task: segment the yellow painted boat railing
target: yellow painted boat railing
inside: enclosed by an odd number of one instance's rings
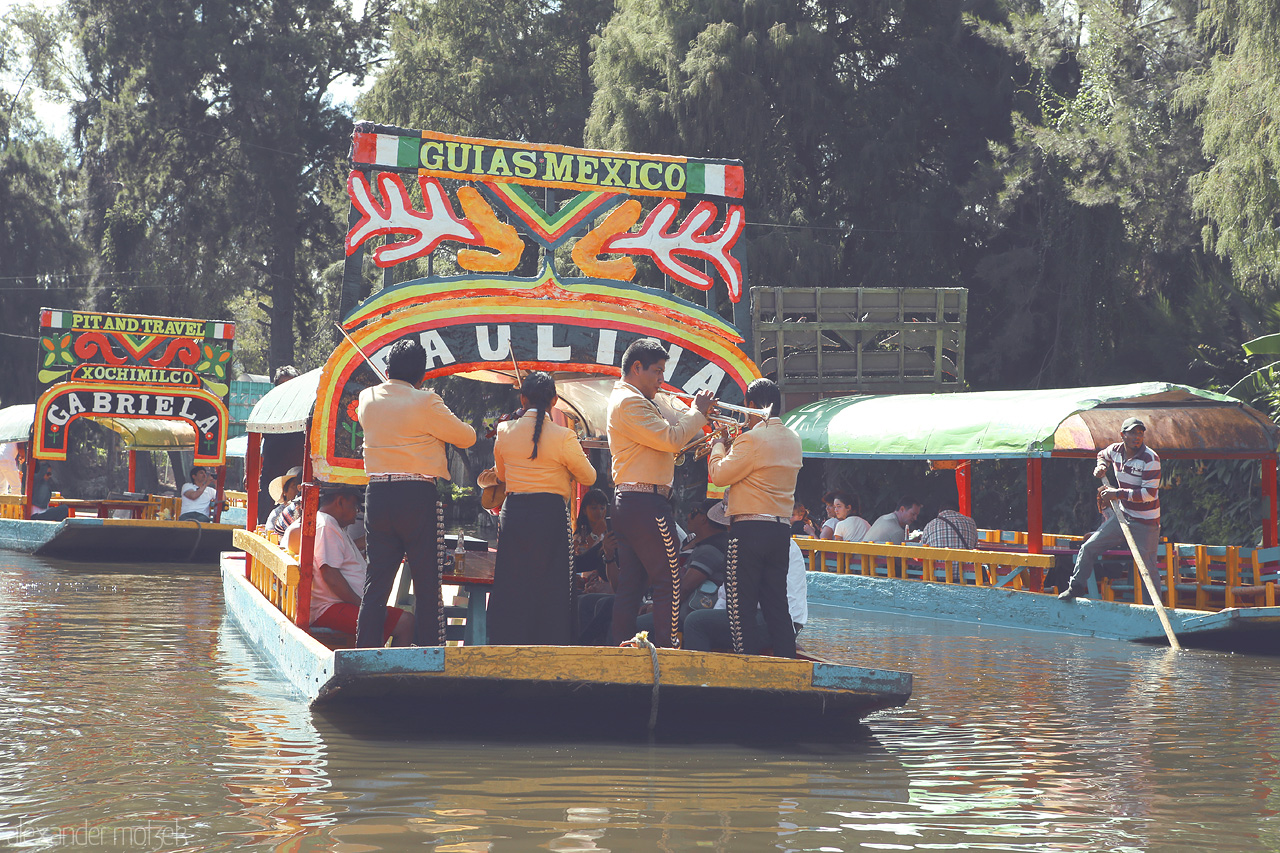
[[[1280,548],[1256,549],[1245,546],[1216,546],[1172,543],[1166,540],[1159,545],[1156,570],[1164,577],[1165,606],[1212,611],[1235,607],[1276,606],[1280,566]],[[1125,579],[1102,578],[1098,585],[1101,597],[1109,601],[1129,600],[1143,604],[1147,594],[1129,557],[1129,577]],[[984,542],[1026,546],[1026,533],[1021,531],[979,530]],[[1059,548],[1077,549],[1087,536],[1044,534],[1043,544],[1046,549]]]
[[[0,495],[0,518],[15,519],[23,519],[23,495]]]
[[[295,624],[305,627],[310,624],[310,572],[304,572],[297,559],[266,535],[237,528],[233,533],[233,543],[235,547],[245,552],[246,576],[250,583]],[[304,573],[307,579],[305,596],[303,592]]]
[[[808,558],[810,570],[888,578],[908,579],[946,583],[961,583],[981,586],[1002,585],[1015,589],[1027,588],[1026,568],[1040,572],[1053,566],[1054,558],[1050,555],[1035,555],[1026,553],[934,548],[920,545],[897,545],[888,543],[848,542],[797,537],[795,541]]]
[[[140,507],[141,512],[140,518],[147,520],[156,520],[161,517],[161,511],[172,502],[172,506],[175,511],[171,513],[170,517],[177,518],[176,510],[179,505],[179,499],[152,495],[147,498],[148,506]],[[0,495],[0,518],[23,519],[22,508],[24,495]],[[61,497],[58,493],[54,493],[52,505],[58,505]],[[81,506],[79,516],[84,517],[85,511]]]

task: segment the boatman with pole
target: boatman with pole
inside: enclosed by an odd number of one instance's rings
[[[1161,464],[1157,453],[1145,444],[1145,424],[1135,416],[1123,421],[1120,440],[1098,452],[1093,476],[1105,481],[1109,471],[1113,470],[1116,486],[1104,485],[1099,491],[1100,504],[1111,501],[1124,514],[1136,548],[1135,557],[1139,558],[1151,573],[1157,593],[1162,586],[1155,568],[1160,535],[1160,514],[1159,489],[1161,478]],[[1104,520],[1079,550],[1068,588],[1057,597],[1061,600],[1068,601],[1086,595],[1088,579],[1093,575],[1096,560],[1104,551],[1128,547],[1120,517],[1113,511],[1104,514]]]
[[[409,566],[417,603],[414,624],[414,646],[444,646],[446,624],[440,586],[442,564],[446,558],[443,508],[436,487],[436,478],[450,479],[446,453],[447,443],[465,449],[476,442],[475,429],[455,416],[433,390],[419,388],[425,375],[426,353],[417,337],[404,337],[391,346],[385,381],[360,392],[357,418],[364,432],[364,464],[368,480],[366,491],[366,515],[368,566],[357,624],[356,647],[381,647],[388,597],[402,558]],[[436,598],[437,614],[429,619],[427,605],[431,597]]]
[[[619,575],[610,634],[615,645],[633,638],[641,599],[647,586],[653,586],[654,646],[673,647],[677,637],[679,568],[677,531],[672,503],[675,457],[705,426],[714,396],[708,391],[701,391],[693,398],[693,408],[664,410],[655,399],[665,378],[668,354],[656,338],[640,338],[628,346],[622,358],[622,378],[613,389],[608,405],[607,428],[616,494],[614,531],[618,538]]]
[[[790,519],[798,474],[802,464],[802,444],[797,434],[780,421],[781,394],[775,382],[764,378],[753,381],[746,389],[746,406],[767,410],[768,416],[749,415],[748,428],[736,439],[730,440],[722,429],[717,435],[708,459],[709,478],[716,486],[729,487],[727,498],[730,534],[727,556],[725,591],[734,653],[742,654],[764,646],[757,634],[756,610],[759,605],[774,656],[796,658],[795,629],[788,607],[787,586],[791,542]]]

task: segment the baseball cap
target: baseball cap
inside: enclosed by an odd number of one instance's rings
[[[1135,428],[1141,428],[1145,433],[1146,427],[1142,420],[1136,417],[1129,417],[1123,423],[1121,429],[1122,433],[1126,433]]]

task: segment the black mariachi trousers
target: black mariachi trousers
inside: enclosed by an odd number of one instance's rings
[[[652,641],[658,647],[672,647],[676,642],[678,610],[675,600],[679,579],[677,530],[671,502],[660,495],[643,492],[618,492],[613,527],[618,539],[619,579],[614,601],[611,637],[615,646],[634,637],[640,603],[646,588],[652,586],[654,625]]]
[[[356,647],[361,648],[382,647],[387,602],[402,558],[407,564],[412,577],[415,597],[414,644],[420,646],[443,646],[445,641],[445,617],[440,585],[442,564],[445,558],[443,508],[434,482],[405,480],[401,481],[371,481],[366,488],[366,516],[368,564],[357,624]],[[435,600],[436,618],[430,618],[429,602]]]
[[[734,652],[741,654],[764,646],[764,638],[756,636],[759,630],[755,614],[758,605],[763,617],[774,656],[796,658],[795,632],[787,601],[787,578],[789,567],[791,538],[788,524],[771,521],[734,521],[731,526],[726,566],[726,601]]]

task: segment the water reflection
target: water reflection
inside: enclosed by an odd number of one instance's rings
[[[934,850],[1255,850],[1280,848],[1280,803],[1276,791],[1280,659],[1193,651],[1177,655],[1151,647],[815,608],[804,641],[811,650],[833,659],[913,671],[916,693],[909,706],[873,718],[868,738],[837,748],[521,743],[413,737],[374,718],[359,724],[311,712],[264,666],[224,617],[217,577],[183,567],[62,564],[0,552],[0,846],[32,850],[80,846],[106,850],[435,851]]]

